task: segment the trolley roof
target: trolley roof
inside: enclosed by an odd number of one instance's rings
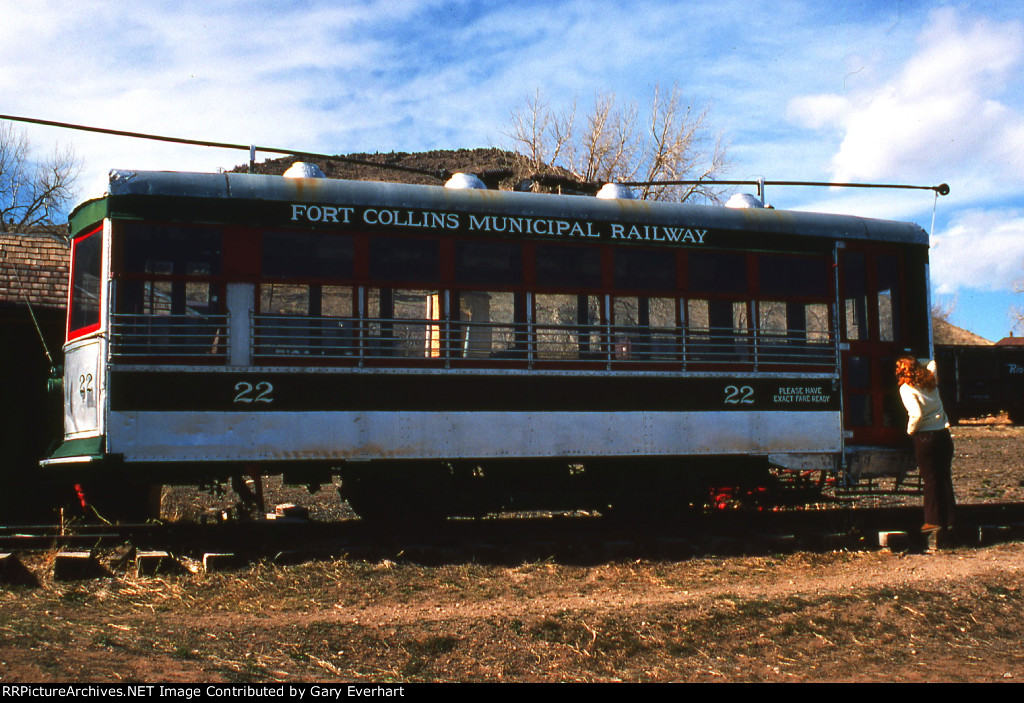
[[[399,209],[410,212],[457,213],[479,217],[493,216],[533,218],[540,220],[667,226],[721,230],[928,245],[928,234],[917,224],[840,215],[756,208],[735,209],[718,206],[472,189],[455,189],[436,186],[230,173],[203,173],[111,170],[106,194],[78,205],[69,217],[72,236],[103,218],[157,219],[203,223],[220,223],[299,227],[319,224],[295,219],[295,212],[307,214],[303,206]]]

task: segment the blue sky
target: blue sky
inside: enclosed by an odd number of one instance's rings
[[[643,105],[657,86],[678,88],[696,106],[710,105],[710,124],[729,146],[732,178],[864,181],[951,185],[952,193],[936,202],[930,192],[768,188],[767,197],[776,207],[843,213],[915,221],[933,232],[932,281],[939,300],[957,301],[952,321],[993,340],[1010,333],[1012,306],[1024,307],[1024,294],[1013,293],[1014,281],[1024,278],[1024,163],[1024,4],[1013,2],[940,2],[780,0],[770,3],[729,0],[681,2],[433,1],[323,2],[109,2],[97,0],[0,0],[0,113],[203,139],[335,153],[404,151],[483,146],[511,146],[505,134],[512,108],[539,88],[555,108],[606,91]],[[72,145],[85,162],[84,183],[95,182],[110,168],[212,170],[245,162],[242,153],[129,140],[27,125],[25,129],[41,153],[57,143]]]

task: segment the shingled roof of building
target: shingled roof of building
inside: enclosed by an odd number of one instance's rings
[[[35,306],[42,308],[64,308],[67,303],[68,273],[70,256],[68,243],[63,239],[44,232],[40,233],[0,233],[0,304],[24,303],[26,298]]]

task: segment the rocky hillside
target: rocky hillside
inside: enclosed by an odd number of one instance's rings
[[[442,185],[453,173],[462,172],[475,174],[482,178],[489,188],[511,190],[527,177],[534,182],[533,191],[593,194],[598,186],[580,183],[560,169],[546,168],[540,174],[526,158],[516,153],[495,148],[473,149],[439,150],[412,153],[398,152],[368,154],[362,153],[349,154],[333,159],[290,156],[267,160],[256,164],[253,171],[260,174],[281,175],[296,161],[307,161],[316,164],[330,178],[353,180],[368,180],[433,185]],[[244,164],[231,169],[232,172],[246,172],[249,166]]]
[[[944,320],[933,317],[933,338],[935,344],[952,345],[990,345],[994,343],[976,334],[952,324]]]

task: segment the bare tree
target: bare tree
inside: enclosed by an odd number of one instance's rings
[[[575,102],[569,110],[555,114],[538,89],[534,94],[524,99],[522,105],[512,111],[509,136],[513,138],[519,151],[527,157],[532,168],[538,172],[561,160],[563,151],[573,134],[572,125],[575,120]]]
[[[951,319],[958,306],[958,299],[955,297],[948,297],[942,300],[937,298],[933,299],[930,309],[930,314],[933,322],[938,321],[943,323],[952,324]]]
[[[1012,305],[1009,309],[1007,314],[1012,323],[1011,327],[1012,331],[1019,333],[1024,331],[1024,308],[1017,305]],[[1024,277],[1020,277],[1012,282],[1013,293],[1024,293]],[[1021,267],[1024,268],[1024,262]]]
[[[0,232],[12,232],[25,231],[33,227],[53,224],[63,213],[63,209],[75,195],[75,185],[81,169],[81,164],[71,148],[55,147],[52,155],[40,160],[33,159],[30,142],[23,131],[17,130],[9,123],[0,122]]]
[[[638,167],[637,158],[639,146],[636,130],[637,110],[635,106],[617,108],[614,94],[596,96],[592,111],[585,117],[585,123],[579,131],[575,132],[575,120],[562,119],[564,147],[566,167],[578,178],[586,182],[621,180],[633,177]]]
[[[951,318],[957,307],[957,301],[956,297],[941,299],[935,297],[931,302],[930,313],[933,336],[933,342],[937,344],[955,344],[963,342],[957,338],[956,332],[958,328],[952,323]]]
[[[621,105],[612,93],[596,95],[592,109],[579,121],[575,102],[563,111],[554,111],[538,90],[512,111],[508,135],[516,149],[525,155],[536,170],[552,167],[564,169],[583,182],[701,180],[698,185],[670,186],[645,185],[641,187],[640,197],[644,199],[685,201],[693,195],[718,202],[721,190],[712,185],[713,178],[728,170],[726,151],[720,138],[711,138],[708,133],[708,106],[695,113],[681,96],[677,85],[668,94],[656,87],[648,111],[644,113],[634,104]]]

